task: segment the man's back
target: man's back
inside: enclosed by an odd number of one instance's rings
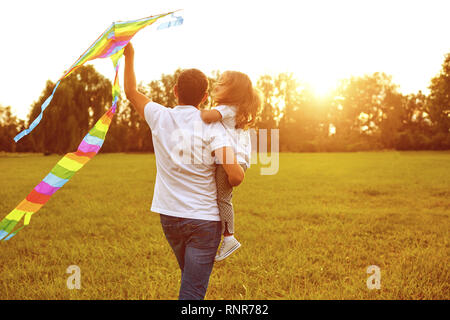
[[[144,109],[145,118],[151,129],[156,159],[157,173],[151,211],[177,217],[216,221],[220,221],[217,203],[215,176],[215,164],[213,151],[225,146],[230,146],[225,130],[220,123],[206,124],[201,120],[200,111],[193,106],[183,105],[170,109],[153,102],[149,102]]]

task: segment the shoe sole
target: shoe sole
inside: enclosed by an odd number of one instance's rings
[[[221,261],[228,257],[230,255],[240,247],[241,245],[242,244],[238,243],[236,245],[226,252],[223,256],[218,258],[216,256],[215,261]]]

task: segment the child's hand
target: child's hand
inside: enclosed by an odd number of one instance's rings
[[[124,51],[124,55],[127,57],[133,57],[134,55],[134,49],[130,41],[125,48]]]
[[[201,116],[202,120],[206,123],[209,123],[219,121],[222,119],[222,116],[220,112],[214,109],[210,110],[201,110]]]

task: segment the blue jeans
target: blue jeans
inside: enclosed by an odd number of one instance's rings
[[[221,238],[221,221],[213,221],[174,217],[160,214],[160,218],[162,227],[167,240],[172,248],[181,270],[181,284],[179,292],[179,300],[200,300],[204,299],[207,289],[211,272],[213,268],[214,260]]]

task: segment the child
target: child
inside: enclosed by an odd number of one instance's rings
[[[212,96],[216,106],[209,110],[202,110],[201,113],[202,120],[207,123],[221,121],[233,143],[233,147],[237,160],[245,171],[250,165],[251,144],[250,135],[248,128],[254,125],[261,103],[260,97],[258,91],[253,88],[251,81],[248,76],[243,73],[235,71],[226,71],[221,76],[212,93]],[[234,238],[234,212],[232,202],[232,188],[228,181],[227,176],[222,166],[218,165],[216,170],[217,199],[222,225],[223,241],[218,253],[215,258],[215,261],[221,261],[227,257],[242,245]]]

